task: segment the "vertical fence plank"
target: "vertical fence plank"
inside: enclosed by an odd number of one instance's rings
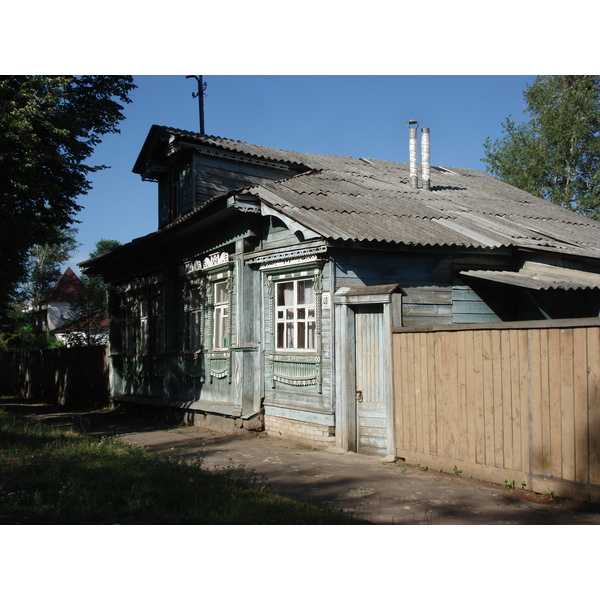
[[[485,332],[479,331],[473,331],[473,338],[472,354],[471,358],[473,367],[473,383],[471,391],[472,396],[472,400],[471,404],[474,415],[474,424],[476,444],[475,445],[475,462],[482,464],[486,464],[485,445],[485,409],[483,389],[483,346],[482,337]]]
[[[456,336],[457,342],[456,385],[457,394],[456,399],[456,415],[454,432],[456,437],[457,456],[462,460],[468,460],[471,432],[469,432],[467,414],[467,383],[469,376],[467,369],[467,351],[466,349],[467,331],[458,331]]]
[[[510,469],[514,468],[514,459],[513,444],[512,407],[511,403],[512,397],[511,362],[510,331],[506,330],[501,330],[501,353],[498,359],[501,366],[501,383],[502,391],[501,396],[502,410],[503,440],[502,444],[503,450],[503,466]]]
[[[437,383],[438,381],[436,369],[438,364],[435,343],[435,337],[431,335],[426,335],[428,352],[428,379],[429,401],[429,429],[430,435],[429,437],[430,451],[433,455],[438,453],[438,432],[437,428],[438,420],[437,410],[438,398],[438,394]]]
[[[416,335],[415,342],[420,354],[420,369],[419,373],[420,377],[422,412],[423,442],[423,452],[427,455],[430,451],[430,420],[431,422],[430,407],[429,374],[430,362],[428,359],[428,350],[426,341],[431,337],[422,333]]]
[[[588,367],[587,344],[587,331],[582,328],[576,328],[573,333],[573,361],[574,373],[573,377],[574,407],[575,464],[575,481],[585,484],[589,482],[588,446],[589,442],[588,430],[588,398],[587,375]]]
[[[561,404],[560,395],[561,391],[560,338],[560,331],[556,329],[548,330],[549,385],[550,417],[550,438],[551,460],[551,477],[562,478],[562,461]]]
[[[521,410],[521,389],[520,368],[519,345],[519,332],[516,330],[509,330],[510,348],[510,372],[511,384],[510,388],[511,418],[511,430],[513,454],[513,468],[516,470],[522,470],[521,433],[521,423],[522,419]]]
[[[589,406],[588,410],[589,436],[589,473],[590,483],[595,484],[600,484],[600,374],[598,366],[600,363],[600,328],[593,328],[588,331],[587,341],[588,355],[588,402]]]
[[[491,466],[496,464],[495,447],[494,390],[493,348],[493,331],[486,331],[482,333],[483,363],[483,383],[485,431],[486,465]]]
[[[527,332],[528,344],[529,395],[530,412],[531,452],[531,473],[537,475],[542,475],[544,470],[543,461],[543,427],[542,404],[542,367],[541,330],[531,330]]]
[[[560,403],[561,440],[562,478],[570,480],[575,480],[575,439],[574,416],[574,373],[573,360],[574,354],[572,329],[559,329],[560,343]]]
[[[542,474],[545,476],[550,476],[552,463],[551,454],[550,396],[550,368],[549,363],[550,359],[549,352],[549,331],[544,329],[541,333],[541,397],[542,419]]]
[[[531,469],[530,434],[531,423],[530,418],[530,401],[529,378],[528,337],[526,329],[517,331],[518,343],[519,371],[519,399],[521,408],[520,411],[520,425],[521,461],[521,470],[525,473],[529,473]]]
[[[403,422],[402,409],[403,411],[403,383],[402,364],[401,345],[404,335],[396,334],[392,336],[393,352],[393,373],[394,391],[395,413],[395,428],[396,446],[397,450],[404,448],[402,432]]]

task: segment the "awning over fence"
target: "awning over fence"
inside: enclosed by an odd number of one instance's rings
[[[591,289],[600,289],[600,274],[586,272],[577,270],[530,262],[525,262],[524,266],[518,271],[496,271],[478,270],[462,271],[461,275],[530,289],[539,290],[561,289],[566,290]]]

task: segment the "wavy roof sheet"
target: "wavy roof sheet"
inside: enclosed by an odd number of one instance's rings
[[[548,248],[600,257],[600,223],[557,206],[476,170],[459,168],[431,167],[431,191],[410,187],[408,164],[372,159],[318,155],[268,148],[247,143],[155,126],[159,130],[179,140],[269,161],[278,161],[307,167],[305,172],[288,178],[244,189],[275,209],[331,240],[366,242],[387,242],[406,245],[478,247],[527,246]]]

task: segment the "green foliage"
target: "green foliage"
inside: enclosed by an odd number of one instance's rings
[[[106,167],[102,165],[93,166],[86,163],[105,134],[118,133],[117,125],[123,118],[123,104],[130,102],[128,95],[135,86],[131,76],[12,76],[0,76],[0,171],[3,177],[0,192],[0,320],[6,316],[6,309],[17,282],[23,276],[28,252],[36,244],[41,246],[56,243],[58,234],[75,223],[75,216],[81,208],[77,201],[78,197],[88,192],[91,186],[88,178],[90,174]]]
[[[81,279],[93,299],[93,301],[99,310],[107,310],[107,299],[106,288],[102,276],[96,275],[90,275],[82,274]],[[122,245],[117,240],[102,239],[97,242],[95,248],[90,254],[89,258],[93,258],[102,254],[107,253]]]
[[[356,520],[271,494],[265,485],[252,475],[233,468],[210,472],[202,467],[202,458],[187,460],[181,457],[153,455],[146,449],[105,438],[99,440],[67,430],[58,430],[0,410],[0,524],[322,524],[359,524]]]
[[[500,179],[561,206],[596,219],[600,218],[600,189],[598,185],[600,177],[600,76],[540,76],[524,91],[527,106],[524,112],[530,119],[520,124],[509,116],[503,125],[504,138],[492,142],[488,137],[484,145],[487,171]]]
[[[36,244],[29,250],[25,267],[26,269],[25,276],[18,286],[17,298],[21,305],[35,307],[50,293],[63,272],[63,264],[71,258],[79,245],[76,239],[77,230],[70,228],[56,232],[56,239],[53,243],[42,245]]]

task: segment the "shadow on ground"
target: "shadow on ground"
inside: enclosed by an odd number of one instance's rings
[[[403,463],[385,463],[379,458],[347,453],[337,453],[309,448],[259,433],[240,430],[224,433],[192,426],[182,426],[167,415],[144,412],[132,414],[110,409],[96,410],[74,410],[63,407],[2,401],[0,408],[30,417],[56,427],[72,428],[96,437],[113,437],[128,443],[146,446],[156,453],[170,453],[196,459],[201,457],[203,467],[210,469],[242,469],[252,474],[260,481],[268,483],[273,492],[306,502],[363,518],[379,524],[600,524],[600,506],[588,503],[554,499],[448,474],[425,471]]]

